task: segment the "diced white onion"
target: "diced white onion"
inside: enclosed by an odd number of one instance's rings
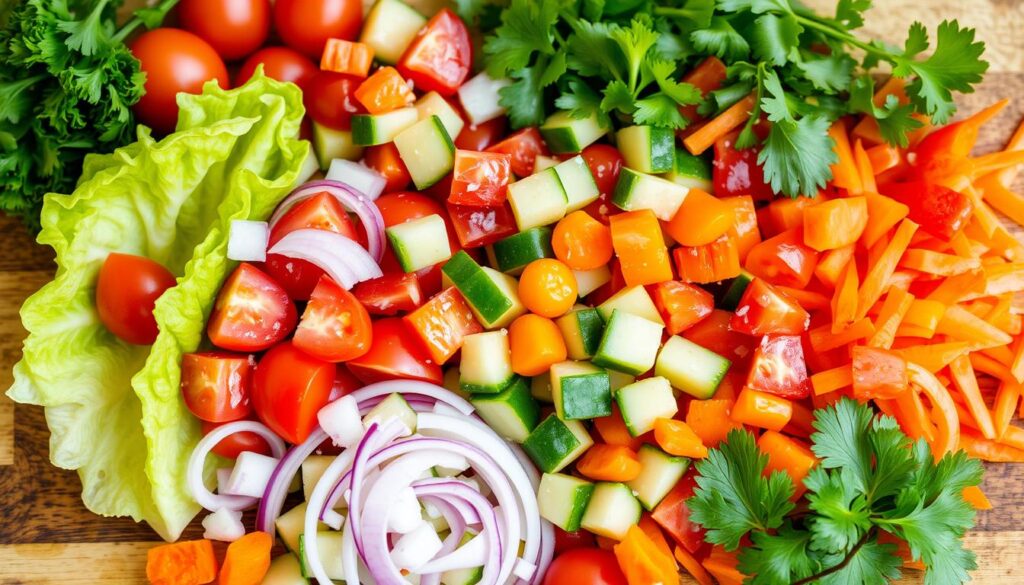
[[[357,401],[351,396],[345,396],[324,406],[318,413],[318,421],[322,429],[329,435],[336,446],[348,448],[358,443],[364,433],[364,428]]]
[[[371,200],[376,200],[384,190],[387,180],[379,173],[359,163],[343,159],[333,159],[324,179],[345,183],[360,192]]]
[[[401,534],[407,534],[423,523],[422,511],[418,500],[412,487],[407,487],[399,492],[398,496],[389,511],[388,524],[389,531]]]
[[[228,481],[227,489],[229,493],[238,495],[254,497],[262,497],[278,463],[278,459],[253,452],[245,451],[240,454]]]
[[[245,535],[245,528],[242,522],[242,512],[230,510],[226,508],[220,508],[212,513],[207,515],[202,521],[205,539],[222,541],[227,542],[233,542]]]
[[[391,552],[391,558],[396,567],[410,571],[414,571],[429,561],[441,550],[443,543],[431,525],[421,521],[415,528],[398,539]]]
[[[259,262],[265,261],[267,248],[269,240],[269,227],[267,223],[262,221],[238,220],[232,220],[228,241],[227,257],[232,260],[240,261]]]

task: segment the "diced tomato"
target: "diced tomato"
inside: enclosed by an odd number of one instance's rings
[[[448,202],[452,204],[474,207],[493,207],[503,205],[507,195],[506,189],[510,179],[511,167],[511,154],[457,150],[454,163],[452,184]]]
[[[624,160],[622,156],[616,148],[606,144],[594,144],[585,148],[581,154],[589,167],[600,192],[599,198],[583,209],[593,217],[605,223],[609,222],[608,218],[623,211],[609,201],[614,191]]]
[[[435,91],[446,96],[453,95],[468,76],[472,62],[472,50],[468,31],[462,20],[450,9],[444,8],[433,16],[423,28],[419,31],[403,54],[397,66],[402,75],[411,80],[419,91]]]
[[[554,527],[555,535],[555,554],[557,555],[565,551],[577,548],[589,548],[595,546],[595,539],[593,533],[582,529],[572,532],[567,532],[557,527]]]
[[[287,234],[299,229],[320,229],[341,234],[350,239],[356,240],[356,231],[344,208],[336,198],[325,191],[312,196],[296,204],[279,219],[270,234],[269,245],[273,245]],[[324,272],[309,262],[273,254],[269,254],[264,266],[267,272],[296,300],[307,300]]]
[[[327,42],[322,55],[320,69],[360,77],[366,77],[371,66],[374,54],[373,48],[366,44],[359,42],[355,42],[334,38],[330,38]]]
[[[805,288],[813,276],[814,270],[817,265],[819,253],[805,244],[803,240],[802,229],[797,228],[783,232],[752,247],[747,256],[745,263],[746,270],[774,284],[800,289]]]
[[[460,349],[465,336],[483,331],[482,327],[473,314],[468,304],[456,288],[450,287],[437,295],[425,304],[402,319],[409,324],[435,364],[443,364]]]
[[[252,401],[255,412],[264,423],[285,440],[293,444],[301,444],[317,426],[317,413],[328,402],[335,377],[336,368],[334,364],[314,357],[295,347],[294,343],[286,342],[274,347],[262,357],[256,367],[253,383]]]
[[[647,287],[670,335],[675,335],[687,329],[711,314],[714,309],[714,298],[710,293],[696,286],[676,281],[667,281]]]
[[[964,162],[977,142],[980,126],[983,119],[976,115],[938,128],[928,134],[914,147],[908,160],[913,160],[913,168],[915,173],[925,179],[941,179],[956,171],[958,165]]]
[[[973,205],[970,199],[963,194],[943,186],[922,181],[894,183],[881,187],[883,194],[910,207],[908,218],[920,225],[921,229],[945,241],[949,241],[968,221],[973,211]]]
[[[750,361],[753,352],[754,340],[747,335],[731,330],[730,322],[733,317],[733,313],[727,311],[716,309],[707,317],[686,330],[681,335],[685,338],[722,356],[732,361],[734,367],[742,367]]]
[[[230,434],[212,448],[212,452],[227,459],[235,459],[243,452],[248,451],[263,455],[271,455],[271,449],[266,440],[256,433],[245,431]],[[207,435],[215,429],[227,423],[213,423],[201,420],[201,427],[203,435]]]
[[[738,276],[741,272],[739,243],[739,238],[734,228],[730,228],[728,232],[710,243],[698,246],[678,246],[673,251],[673,258],[680,280],[685,282],[705,284],[718,282]]]
[[[297,317],[295,307],[283,288],[268,275],[248,263],[241,263],[223,285],[214,305],[207,327],[207,332],[211,342],[219,348],[243,352],[252,352],[265,350],[287,337],[294,329]]]
[[[533,173],[537,156],[548,156],[549,152],[537,128],[533,127],[527,127],[516,132],[499,142],[488,147],[487,152],[503,153],[511,156],[511,170],[517,177],[526,177]]]
[[[370,168],[382,175],[386,180],[383,193],[391,193],[404,190],[410,183],[411,177],[407,168],[402,160],[394,143],[390,142],[385,144],[367,147],[364,156],[364,163]]]
[[[501,116],[477,125],[467,123],[453,142],[457,149],[476,151],[483,151],[497,142],[505,133],[507,125],[507,117]]]
[[[387,66],[380,68],[372,75],[361,83],[354,93],[355,98],[371,114],[380,114],[411,105],[415,97],[412,89],[403,77],[395,68]]]
[[[463,248],[473,248],[490,244],[518,232],[514,216],[507,202],[503,205],[492,207],[469,207],[448,203],[447,208],[459,242]]]
[[[759,152],[757,148],[737,150],[734,146],[738,133],[733,133],[720,138],[715,144],[715,154],[713,164],[713,174],[714,194],[719,197],[739,195],[751,195],[756,202],[770,201],[774,196],[772,189],[764,180],[762,168],[756,163]]]
[[[336,369],[335,377],[329,400],[332,401],[352,393],[362,387],[363,383],[357,378],[343,365],[339,365]]]
[[[315,357],[331,362],[340,362],[352,359],[364,354],[369,350],[371,342],[371,324],[368,312],[352,293],[344,289],[329,277],[323,276],[315,288],[303,314],[293,340],[296,347]]]
[[[793,299],[764,280],[756,277],[747,287],[730,322],[731,330],[755,336],[772,334],[787,335],[798,335],[807,329],[810,317],[808,313]]]
[[[692,497],[696,483],[696,471],[691,469],[662,500],[655,508],[651,515],[652,519],[671,537],[681,546],[691,553],[696,553],[703,545],[705,529],[689,519],[691,514],[686,501]]]
[[[906,358],[882,349],[863,346],[853,346],[852,353],[853,387],[854,397],[861,400],[872,399],[886,399],[895,398],[907,390],[909,384]]]
[[[755,351],[754,357],[747,380],[748,387],[789,399],[804,399],[810,394],[811,387],[807,374],[806,364],[800,337],[789,335],[768,335],[763,337],[759,346]]]
[[[415,273],[391,273],[375,279],[357,284],[351,291],[371,315],[393,315],[403,312],[411,311],[423,304],[424,300],[419,280]]]
[[[202,420],[217,423],[227,422],[245,418],[251,411],[250,399],[253,364],[249,355],[224,352],[201,352],[185,354],[182,359],[181,370],[181,388],[185,404],[194,415]]]
[[[375,319],[372,324],[372,344],[370,350],[362,356],[350,361],[346,365],[349,371],[365,384],[394,379],[404,379],[419,380],[441,385],[443,375],[440,365],[433,361],[421,346],[409,326],[400,318]]]

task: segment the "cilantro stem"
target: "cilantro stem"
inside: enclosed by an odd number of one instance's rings
[[[114,35],[113,40],[117,42],[122,42],[140,25],[145,22],[137,13]],[[166,15],[180,0],[164,0],[154,7],[145,9],[159,14]]]
[[[882,55],[886,57],[890,57],[888,52],[876,46],[861,40],[849,33],[843,31],[833,26],[816,19],[802,15],[796,13],[795,18],[801,25],[818,31],[825,35],[842,41],[847,44],[861,49],[871,54]]]
[[[817,581],[831,574],[838,572],[847,566],[867,542],[877,535],[877,527],[872,527],[869,531],[865,533],[849,552],[842,561],[814,575],[796,581],[791,585],[806,585]]]

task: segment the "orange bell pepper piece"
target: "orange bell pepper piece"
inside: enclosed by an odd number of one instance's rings
[[[791,401],[775,395],[753,389],[745,386],[738,396],[730,414],[733,420],[739,423],[766,429],[779,431],[789,423],[793,413]]]
[[[639,210],[610,216],[609,220],[613,247],[618,258],[627,286],[653,284],[673,279],[671,264],[659,221],[651,210]]]
[[[625,538],[612,548],[629,585],[649,585],[657,583],[664,585],[679,585],[679,577],[675,561],[671,554],[667,555],[651,540],[639,526],[634,525],[630,527]]]
[[[868,209],[865,197],[848,197],[828,201],[803,209],[803,240],[805,244],[818,251],[831,250],[854,244],[859,240],[868,222]]]
[[[685,246],[700,246],[709,244],[723,235],[735,224],[736,214],[733,206],[699,189],[691,188],[673,218],[664,225],[664,230],[678,243]]]
[[[404,317],[436,364],[443,364],[455,354],[461,347],[465,336],[483,331],[483,328],[475,318],[467,302],[455,287],[450,287],[437,295],[429,301]]]
[[[727,234],[722,236],[713,242],[703,246],[679,246],[673,252],[673,256],[680,279],[685,282],[705,284],[724,280],[738,276],[741,271],[738,239],[734,230],[730,230]]]
[[[659,446],[666,452],[673,455],[699,459],[707,457],[708,451],[697,434],[683,421],[664,418],[657,418],[654,424],[654,436]]]
[[[357,77],[367,77],[374,55],[373,47],[361,42],[356,42],[335,38],[327,39],[321,59],[320,69],[350,75]]]
[[[688,426],[700,437],[705,446],[714,447],[724,440],[730,430],[743,428],[742,423],[735,421],[730,415],[733,405],[733,400],[692,400],[689,405],[685,421]]]
[[[767,430],[759,437],[757,443],[759,449],[768,456],[768,464],[765,470],[768,474],[778,471],[788,474],[792,480],[795,487],[794,498],[798,498],[807,490],[803,485],[803,480],[818,463],[818,459],[807,445],[802,442],[772,430]]]
[[[732,207],[735,215],[734,230],[736,234],[736,243],[740,264],[744,261],[751,248],[761,242],[761,236],[752,196],[747,195],[722,198],[721,200]]]
[[[211,540],[198,540],[196,541],[185,541],[157,546],[148,550],[146,569],[147,578],[152,585],[201,585],[213,582],[217,575],[217,562]]]
[[[271,550],[274,544],[274,539],[269,533],[257,531],[249,533],[229,545],[227,550],[218,581],[219,585],[260,585],[269,568],[271,561]]]
[[[577,471],[584,476],[593,480],[617,482],[628,482],[639,476],[642,466],[636,453],[630,447],[601,444],[596,444],[586,451],[576,465]]]
[[[354,93],[354,97],[363,105],[370,114],[380,114],[411,105],[415,98],[413,91],[395,68],[388,66],[381,68],[361,83]]]

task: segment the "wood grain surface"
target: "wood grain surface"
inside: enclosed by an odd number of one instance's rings
[[[41,408],[14,405],[1,393],[11,384],[11,368],[18,359],[24,332],[17,312],[22,301],[52,277],[52,252],[36,244],[16,221],[0,216],[0,437],[0,585],[85,584],[144,584],[145,553],[159,539],[150,529],[125,518],[100,518],[86,511],[79,498],[80,486],[76,473],[55,468],[48,463],[48,434]],[[1000,147],[1024,114],[1024,0],[878,0],[867,21],[866,32],[895,43],[901,43],[911,20],[921,20],[931,29],[945,18],[957,18],[965,25],[978,27],[978,36],[988,43],[987,55],[993,66],[978,92],[959,99],[963,113],[974,111],[1004,96],[1017,100],[983,134],[978,150],[987,151]],[[1024,583],[1024,467],[1012,465],[989,465],[983,486],[996,508],[979,514],[976,528],[966,538],[968,546],[977,553],[979,566],[973,581],[982,585]],[[834,0],[804,0],[821,11],[832,11]],[[903,583],[921,583],[921,574],[909,570]],[[195,524],[186,531],[184,538],[200,537],[202,529]],[[1024,240],[1020,227],[1015,225],[1017,236]]]

